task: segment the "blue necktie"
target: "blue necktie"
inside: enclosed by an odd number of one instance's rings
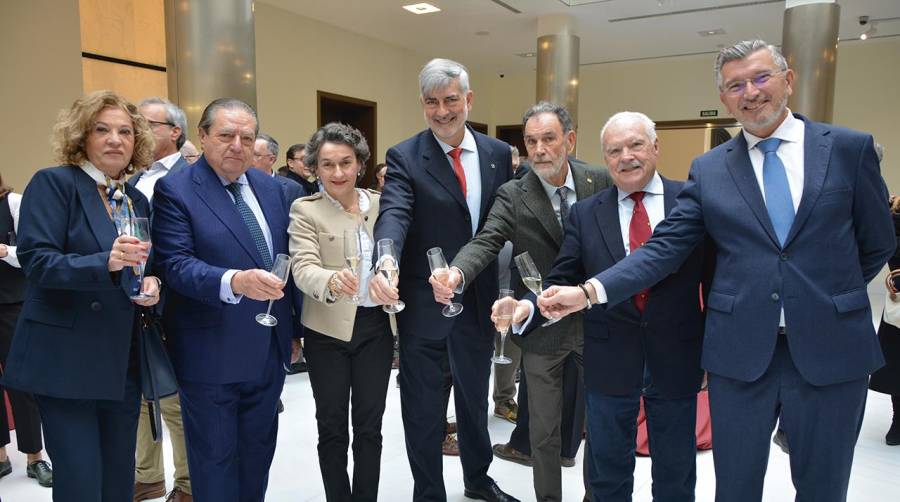
[[[794,207],[784,165],[776,152],[781,142],[780,138],[768,138],[758,143],[757,147],[764,153],[763,172],[763,182],[766,206],[770,219],[780,243],[783,247],[795,217]]]
[[[266,270],[271,271],[273,264],[271,254],[266,243],[265,237],[253,212],[243,199],[240,192],[240,185],[237,183],[232,183],[226,186],[233,196],[236,207],[249,231],[257,249],[261,256]]]

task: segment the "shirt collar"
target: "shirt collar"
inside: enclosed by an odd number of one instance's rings
[[[464,135],[463,139],[458,147],[466,151],[473,152],[477,151],[477,145],[474,137],[468,127],[465,127]],[[432,131],[435,139],[438,143],[444,153],[447,154],[456,147],[451,146],[438,138]]]
[[[359,189],[355,189],[357,193],[360,213],[364,213],[369,210],[370,205],[370,201],[368,196],[364,190]],[[323,195],[333,206],[342,211],[344,211],[342,204],[330,195],[326,190],[322,190]]]
[[[78,166],[95,181],[97,185],[107,186],[107,176],[89,161],[85,160]],[[110,180],[120,183],[120,184],[125,182],[124,169],[122,175],[119,180]]]
[[[249,185],[249,182],[247,178],[246,174],[243,174],[234,182],[240,185]],[[217,173],[215,173],[220,182],[222,186],[226,187],[232,183]]]
[[[172,169],[172,168],[181,156],[181,153],[176,151],[175,153],[171,154],[160,159],[154,162],[154,165],[160,165],[167,171]]]
[[[540,175],[537,176],[548,197],[552,198],[560,187],[553,185],[545,181]],[[574,179],[572,173],[571,164],[567,162],[567,174],[563,185],[569,189],[574,193],[575,189]],[[536,171],[534,175],[537,175]]]
[[[660,176],[658,170],[644,187],[640,191],[653,195],[663,195],[663,184]],[[626,192],[618,188],[617,187],[618,195],[618,199],[620,202],[626,198],[628,198],[632,192]]]
[[[768,137],[773,138],[778,138],[784,141],[798,143],[803,140],[803,125],[802,121],[794,116],[790,109],[787,109],[787,116],[774,132]],[[768,138],[762,138],[754,135],[748,132],[744,128],[743,132],[748,146],[748,151],[753,149],[761,141]]]

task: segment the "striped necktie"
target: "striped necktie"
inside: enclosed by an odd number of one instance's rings
[[[226,187],[233,196],[235,205],[249,232],[262,259],[266,271],[271,271],[273,264],[271,253],[268,248],[263,232],[253,212],[241,196],[239,183],[232,183],[226,186]]]

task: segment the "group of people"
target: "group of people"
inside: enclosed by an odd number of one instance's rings
[[[510,145],[474,131],[466,122],[474,100],[466,67],[448,59],[433,59],[418,74],[426,129],[389,149],[377,175],[380,191],[358,187],[371,153],[364,136],[352,126],[331,122],[286,152],[287,166],[276,171],[279,143],[260,131],[255,109],[238,99],[214,99],[202,113],[198,129],[202,154],[190,162],[184,113],[168,101],[151,98],[136,106],[108,91],[92,93],[62,112],[53,132],[59,166],[37,171],[20,201],[0,190],[0,228],[14,225],[15,242],[0,243],[0,320],[4,338],[3,385],[14,399],[21,446],[29,449],[29,475],[49,477],[39,441],[24,440],[39,415],[50,460],[54,501],[119,501],[164,496],[160,447],[149,438],[151,418],[140,394],[141,315],[160,317],[180,393],[161,402],[175,452],[176,482],[168,501],[263,501],[277,438],[279,397],[301,336],[317,413],[319,463],[327,501],[378,499],[383,422],[396,330],[402,364],[398,382],[414,500],[445,501],[442,448],[446,435],[446,369],[452,380],[465,497],[491,501],[516,501],[488,474],[493,456],[516,457],[513,442],[492,447],[488,427],[488,394],[496,327],[512,322],[529,404],[526,438],[536,500],[562,501],[561,465],[576,452],[586,423],[585,501],[631,500],[638,415],[645,412],[655,501],[695,500],[698,393],[708,378],[713,429],[717,501],[760,501],[772,431],[779,420],[789,446],[797,500],[844,501],[870,374],[885,363],[871,321],[866,287],[898,246],[871,136],[806,119],[786,108],[795,76],[777,49],[757,39],[720,50],[715,67],[720,100],[744,128],[735,138],[695,159],[687,182],[668,180],[656,172],[659,149],[654,122],[643,113],[624,111],[611,116],[599,135],[606,168],[591,167],[571,157],[577,137],[569,111],[555,103],[537,102],[522,117],[529,167],[514,173]],[[514,297],[498,297],[498,257],[506,246],[514,257],[528,252],[540,277],[512,265]],[[152,240],[122,232],[122,219],[150,218]],[[438,247],[448,263],[437,274],[427,256]],[[539,294],[528,292],[524,278],[544,282]]]

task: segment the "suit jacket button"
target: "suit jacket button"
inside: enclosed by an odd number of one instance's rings
[[[784,253],[783,252],[780,256],[781,261],[787,261],[788,259],[788,255]]]
[[[773,292],[771,295],[771,299],[774,301],[778,301],[780,299],[780,295],[776,292]]]
[[[643,321],[640,323],[640,327],[643,328],[644,328],[648,327],[648,323],[647,321]]]
[[[92,301],[90,305],[91,310],[95,312],[98,312],[102,310],[102,304],[98,301]]]

